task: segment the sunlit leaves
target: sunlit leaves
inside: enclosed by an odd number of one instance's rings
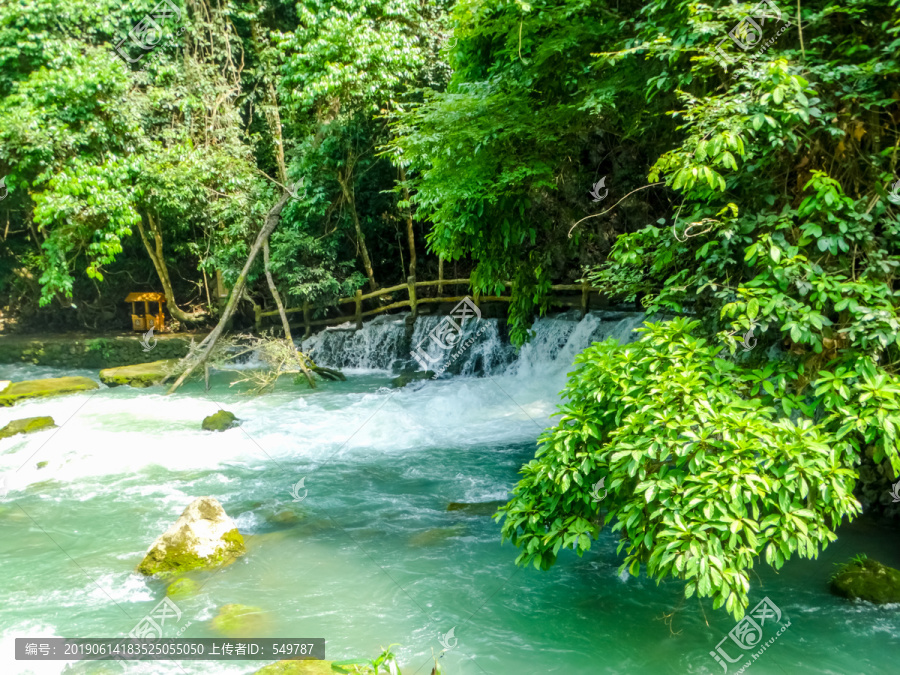
[[[772,408],[746,401],[748,372],[717,358],[720,349],[692,336],[699,324],[680,318],[669,323],[648,324],[640,341],[624,347],[612,341],[593,345],[576,358],[576,369],[567,381],[565,418],[577,421],[575,429],[565,420],[543,437],[538,458],[526,466],[513,498],[503,511],[503,536],[524,547],[520,563],[552,564],[561,548],[574,547],[579,554],[586,550],[587,523],[605,511],[604,523],[618,533],[626,554],[622,567],[636,573],[643,564],[649,576],[661,579],[671,575],[686,580],[685,593],[709,597],[739,618],[748,604],[748,571],[761,556],[778,568],[793,554],[812,558],[831,538],[833,524],[860,511],[852,494],[853,472],[836,464],[827,430],[802,419],[795,424]],[[591,486],[603,477],[609,494],[599,503],[589,495]],[[578,482],[567,477],[584,469],[579,454],[591,455],[593,468]],[[810,487],[827,483],[830,500]]]

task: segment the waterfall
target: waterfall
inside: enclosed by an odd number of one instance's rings
[[[596,310],[581,318],[579,312],[571,311],[537,319],[532,327],[533,339],[518,351],[509,342],[505,320],[489,318],[470,318],[462,323],[461,332],[450,331],[455,339],[451,348],[431,336],[449,325],[444,315],[419,316],[412,324],[408,313],[381,316],[357,329],[351,322],[323,330],[298,344],[320,365],[349,371],[398,373],[403,370],[421,370],[422,366],[410,353],[417,347],[429,370],[464,376],[479,376],[501,374],[523,377],[537,377],[569,368],[577,355],[592,343],[612,337],[625,344],[638,338],[634,331],[646,318],[643,312]]]

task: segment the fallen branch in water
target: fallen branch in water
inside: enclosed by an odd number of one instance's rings
[[[238,301],[242,295],[245,287],[248,274],[262,247],[279,222],[281,211],[292,195],[288,192],[284,192],[281,198],[272,208],[267,215],[266,220],[255,240],[242,270],[232,290],[225,308],[219,322],[213,330],[199,345],[200,349],[195,352],[192,350],[182,361],[179,365],[183,371],[166,394],[170,394],[177,390],[193,372],[207,361],[224,329],[237,307]]]

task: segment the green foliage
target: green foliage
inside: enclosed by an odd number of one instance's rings
[[[611,523],[626,554],[622,568],[637,575],[643,563],[649,577],[685,579],[685,596],[712,597],[714,609],[723,606],[739,619],[748,605],[749,571],[759,557],[779,569],[793,554],[810,558],[835,537],[834,530],[843,518],[861,510],[851,493],[855,478],[842,444],[826,426],[802,419],[795,422],[753,395],[753,373],[717,356],[722,349],[692,335],[700,322],[678,319],[667,323],[647,324],[640,341],[623,347],[611,340],[591,347],[576,358],[576,369],[570,376],[558,425],[542,437],[536,459],[526,465],[511,502],[501,509],[504,536],[522,549],[517,562],[549,569],[563,547],[584,554],[603,525]],[[603,478],[609,494],[599,505],[591,495],[591,486]],[[597,518],[598,507],[608,510],[602,524]]]
[[[849,569],[855,567],[862,567],[864,563],[868,560],[868,556],[863,553],[859,553],[847,562],[843,563],[835,563],[836,570],[829,579],[829,581],[833,581],[844,572]]]
[[[639,226],[619,228],[606,261],[588,266],[586,277],[614,299],[642,302],[650,317],[661,311],[698,317],[649,325],[641,342],[629,346],[595,345],[578,357],[579,368],[569,377],[561,423],[547,434],[505,511],[504,535],[523,549],[518,562],[547,569],[564,546],[583,554],[600,528],[589,486],[604,477],[610,495],[601,503],[627,554],[624,567],[661,579],[669,575],[686,580],[686,594],[711,597],[739,618],[747,605],[748,571],[757,559],[779,568],[790,555],[813,556],[832,539],[840,520],[860,512],[851,492],[863,453],[900,471],[897,437],[900,393],[896,273],[900,258],[900,209],[886,198],[884,186],[898,179],[895,82],[900,72],[897,6],[858,0],[839,6],[825,0],[799,7],[806,43],[793,28],[754,62],[727,44],[739,67],[725,74],[711,49],[751,7],[750,3],[713,8],[666,1],[647,4],[619,25],[617,45],[597,55],[596,76],[605,83],[626,83],[600,111],[612,130],[632,139],[631,152],[648,158],[647,182],[664,181],[670,201]],[[622,98],[639,94],[644,100],[640,138],[611,110]],[[736,354],[737,338],[751,329],[760,342],[751,354]],[[847,15],[870,18],[859,31],[844,22]],[[766,21],[766,39],[775,33],[775,21]]]
[[[511,337],[517,345],[525,342],[535,310],[541,311],[551,277],[565,274],[563,262],[573,254],[579,239],[569,240],[559,222],[583,215],[591,179],[572,162],[599,140],[600,124],[596,114],[607,107],[618,83],[597,79],[591,53],[613,46],[617,40],[617,16],[602,3],[582,0],[570,2],[461,2],[453,9],[456,42],[449,54],[455,71],[446,92],[425,91],[423,103],[401,116],[394,126],[398,138],[391,144],[394,153],[419,173],[411,182],[419,215],[434,223],[428,238],[430,248],[450,261],[470,255],[477,263],[471,285],[482,294],[501,295],[504,281],[513,281],[513,301],[510,307]],[[561,190],[569,204],[552,194]]]
[[[331,667],[332,670],[339,673],[357,673],[367,675],[378,675],[381,671],[381,666],[384,666],[384,672],[390,675],[402,675],[396,662],[396,658],[392,651],[392,648],[400,645],[392,644],[386,648],[382,647],[382,652],[378,657],[373,660],[365,659],[354,659],[344,660],[337,662],[332,662]]]

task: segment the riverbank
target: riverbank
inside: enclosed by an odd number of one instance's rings
[[[154,335],[148,342],[152,349],[146,350],[142,342],[143,334],[136,332],[106,333],[100,336],[89,333],[69,333],[50,335],[0,335],[0,364],[13,364],[20,363],[71,369],[97,369],[123,366],[165,359],[180,358],[187,354],[192,338],[198,342],[204,338],[206,333],[178,333]]]

